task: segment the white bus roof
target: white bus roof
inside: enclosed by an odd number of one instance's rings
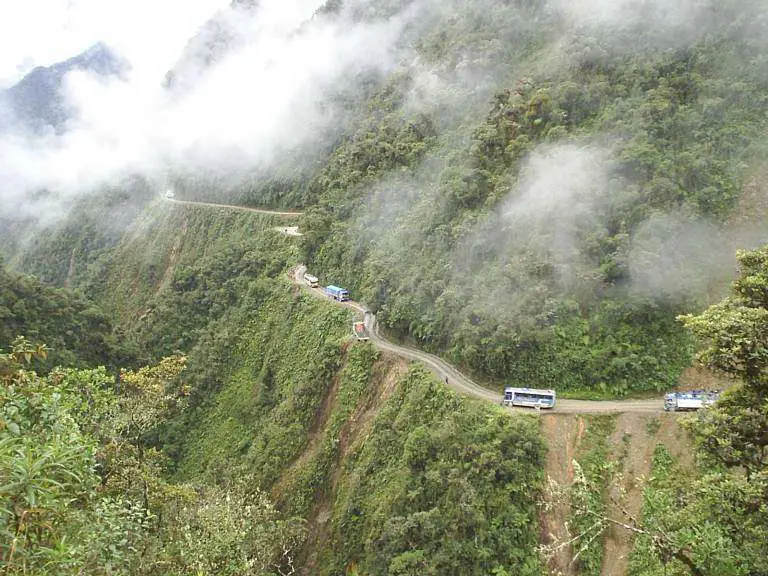
[[[520,387],[507,387],[503,390],[506,392],[519,392],[530,393],[547,394],[554,395],[556,390],[550,389],[539,389]]]

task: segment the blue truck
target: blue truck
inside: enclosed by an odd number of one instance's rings
[[[349,300],[349,292],[345,289],[333,285],[325,286],[325,291],[326,295],[339,301],[345,301]]]

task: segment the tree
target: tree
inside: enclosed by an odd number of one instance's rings
[[[16,338],[9,353],[0,353],[0,570],[5,574],[131,574],[131,559],[146,527],[147,517],[143,510],[133,507],[123,499],[105,496],[98,491],[100,482],[95,454],[97,445],[90,436],[82,431],[69,409],[72,402],[68,388],[59,377],[42,378],[25,368],[35,359],[44,360],[47,353],[46,346],[33,345],[23,338]]]
[[[17,337],[10,352],[0,354],[0,573],[55,575],[86,574],[118,576],[123,575],[217,574],[294,575],[296,552],[305,538],[303,521],[282,517],[268,498],[244,478],[215,487],[170,483],[165,477],[165,467],[160,452],[147,444],[149,433],[166,418],[169,410],[178,407],[188,392],[179,377],[186,363],[183,356],[164,357],[157,365],[120,373],[119,382],[103,368],[91,370],[56,369],[44,378],[27,369],[32,361],[46,359],[47,348]]]
[[[578,542],[582,547],[600,536],[609,524],[631,530],[656,559],[634,557],[634,573],[645,575],[668,574],[719,575],[726,576],[767,574],[768,570],[768,250],[767,246],[757,250],[737,252],[741,275],[733,284],[733,294],[698,315],[679,316],[679,320],[704,344],[698,359],[709,368],[733,376],[735,384],[723,394],[715,405],[682,422],[695,439],[701,475],[693,478],[677,469],[663,446],[657,447],[652,475],[647,484],[642,518],[635,518],[626,513],[620,518],[613,518],[582,503],[591,489],[578,479],[567,491],[554,485],[552,501],[567,499],[575,513],[589,516],[588,528],[564,542],[556,542],[542,551],[550,555],[561,547]]]
[[[733,376],[737,383],[725,392],[713,408],[701,412],[696,419],[688,422],[687,427],[694,437],[700,452],[713,470],[703,480],[720,505],[713,512],[727,529],[751,573],[768,573],[768,245],[756,250],[737,252],[740,276],[733,284],[732,295],[697,316],[681,316],[681,321],[706,345],[698,358],[709,367]]]
[[[168,544],[162,557],[166,564],[174,566],[175,573],[230,576],[270,574],[291,575],[296,573],[296,554],[306,536],[304,521],[295,518],[283,519],[266,494],[241,478],[223,486],[207,486],[199,489],[194,500],[178,501],[173,510],[175,519],[165,527],[163,536]]]

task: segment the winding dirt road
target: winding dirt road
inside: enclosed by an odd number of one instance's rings
[[[284,217],[300,217],[304,212],[286,211],[279,211],[250,207],[222,204],[195,201],[181,200],[173,198],[166,198],[167,201],[177,204],[185,205],[213,207],[213,208],[226,209],[279,216]]]
[[[465,395],[500,404],[502,398],[501,394],[478,385],[451,365],[439,357],[408,346],[396,344],[380,336],[375,315],[359,303],[352,301],[338,302],[338,304],[355,310],[362,315],[368,335],[376,347],[408,359],[423,363],[452,389]],[[558,399],[555,408],[546,412],[569,414],[624,412],[641,412],[650,413],[663,411],[663,399],[657,399],[598,401]],[[319,297],[328,298],[321,288],[311,288],[302,278],[307,269],[303,264],[293,269],[292,280]],[[524,408],[510,408],[516,410],[532,410]]]
[[[338,304],[355,310],[362,315],[368,333],[371,339],[378,348],[411,360],[421,362],[426,366],[451,388],[461,394],[500,404],[502,396],[498,393],[478,385],[451,365],[439,357],[408,346],[399,345],[387,340],[379,335],[375,315],[359,303],[352,301],[345,301]],[[549,413],[576,414],[622,412],[649,413],[663,411],[663,398],[654,399],[593,401],[583,400],[558,399],[555,409],[545,411]],[[201,206],[242,211],[286,217],[300,217],[302,212],[272,210],[240,206],[165,198],[174,204]],[[294,282],[322,298],[328,298],[321,288],[312,288],[302,279],[307,268],[302,264],[295,268],[291,276]],[[523,408],[509,408],[516,410],[532,410]],[[294,235],[300,235],[297,229]]]

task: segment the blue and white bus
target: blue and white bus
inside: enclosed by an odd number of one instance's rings
[[[538,389],[511,387],[507,387],[504,391],[504,396],[502,400],[502,405],[541,408],[553,408],[555,404],[556,394],[554,390],[548,389]]]
[[[325,287],[325,293],[330,297],[336,300],[341,301],[345,301],[349,300],[349,292],[345,289],[336,286],[330,285]]]

